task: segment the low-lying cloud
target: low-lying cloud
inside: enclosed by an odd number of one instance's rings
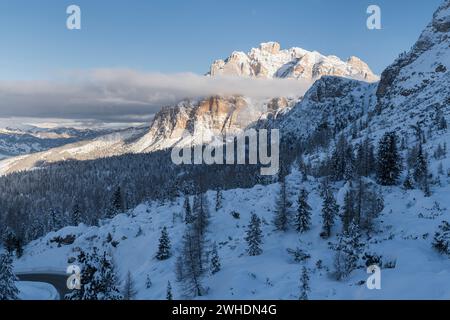
[[[128,70],[101,69],[87,72],[77,72],[57,79],[44,81],[20,81],[14,82],[0,81],[0,117],[52,117],[74,119],[84,118],[117,121],[135,121],[140,118],[149,118],[164,106],[173,105],[184,99],[195,99],[215,95],[242,95],[257,99],[284,96],[295,96],[302,95],[310,86],[309,82],[299,80],[283,79],[255,79],[231,77],[208,77],[190,73],[171,74],[149,73],[144,73]]]

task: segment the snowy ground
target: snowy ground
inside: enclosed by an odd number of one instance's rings
[[[34,282],[22,281],[17,282],[17,286],[20,292],[19,297],[20,300],[59,300],[60,297],[56,289],[51,285],[46,283]]]
[[[369,239],[364,239],[366,252],[374,252],[383,256],[383,263],[389,263],[396,267],[382,269],[382,290],[369,290],[364,283],[369,276],[364,267],[354,271],[346,281],[337,281],[332,276],[334,251],[330,249],[330,243],[336,243],[336,233],[341,229],[339,220],[333,230],[333,238],[322,240],[319,235],[321,228],[321,199],[318,193],[318,184],[312,177],[308,183],[301,185],[310,191],[309,203],[313,208],[312,230],[300,235],[293,230],[283,233],[273,231],[272,221],[278,184],[225,191],[222,209],[217,212],[213,209],[215,201],[215,192],[208,192],[211,216],[208,238],[210,243],[217,242],[223,268],[218,274],[205,276],[203,284],[210,289],[205,299],[298,299],[300,271],[303,265],[294,262],[285,249],[298,247],[308,252],[312,257],[304,264],[310,269],[311,287],[310,299],[450,299],[450,259],[435,252],[431,245],[433,234],[442,220],[450,220],[450,212],[446,209],[450,206],[448,178],[441,178],[442,187],[433,189],[433,196],[425,199],[420,190],[405,191],[398,187],[383,188],[386,206],[377,222],[377,232]],[[181,220],[183,197],[172,203],[152,203],[140,205],[130,213],[120,215],[98,227],[68,227],[31,243],[26,247],[24,257],[15,263],[16,269],[65,270],[68,265],[68,258],[76,256],[75,248],[89,248],[95,246],[112,253],[122,279],[129,269],[135,279],[138,299],[165,299],[167,280],[172,282],[175,298],[183,298],[182,293],[175,279],[174,267],[185,225]],[[264,238],[263,255],[250,258],[246,253],[245,231],[252,212],[262,217]],[[164,226],[168,227],[174,254],[169,260],[159,261],[154,258],[161,230]],[[288,178],[288,189],[290,201],[295,205],[300,185],[300,175],[295,170]],[[76,239],[73,244],[60,246],[50,241],[56,236],[74,235]],[[338,202],[342,202],[345,186],[336,185]],[[115,247],[106,241],[109,232],[117,243]],[[153,286],[147,290],[145,283],[147,275],[151,278]],[[322,270],[315,267],[318,260],[324,261]],[[240,212],[240,219],[236,219],[230,214],[234,211]]]

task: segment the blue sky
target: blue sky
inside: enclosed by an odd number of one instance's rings
[[[431,17],[441,0],[413,1],[409,0],[279,0],[275,1],[211,0],[127,0],[68,0],[0,0],[0,80],[37,79],[67,70],[99,68],[129,68],[141,71],[172,73],[189,71],[204,74],[213,60],[225,57],[234,50],[246,51],[264,41],[279,41],[283,48],[297,46],[327,54],[334,54],[342,58],[355,54],[367,62],[378,74],[401,52],[409,49]],[[66,29],[66,7],[71,4],[80,5],[82,12],[82,31],[70,31]],[[366,9],[371,3],[381,6],[383,29],[371,31],[366,28]]]

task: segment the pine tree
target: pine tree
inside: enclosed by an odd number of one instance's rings
[[[446,221],[442,221],[442,222],[439,226],[437,231],[434,236],[433,246],[436,250],[442,254],[450,255],[450,223]]]
[[[17,239],[16,235],[14,231],[8,227],[7,227],[5,233],[4,231],[3,243],[7,253],[12,254],[14,251],[16,247]]]
[[[214,242],[213,248],[211,254],[211,273],[214,274],[220,271],[221,269],[221,264],[220,259],[217,248],[217,246]]]
[[[12,263],[13,263],[11,254],[7,253],[5,254],[0,254],[0,300],[18,300],[19,291],[16,286],[15,281],[19,281],[13,272],[13,268]]]
[[[185,217],[185,223],[188,224],[192,223],[195,219],[195,217],[193,216],[190,204],[189,197],[185,197],[184,203]]]
[[[335,261],[336,274],[339,281],[340,280],[346,278],[351,272],[357,268],[362,246],[360,242],[360,234],[359,227],[353,220],[347,229],[349,230],[343,232],[339,237],[339,242],[335,248],[336,252]]]
[[[96,292],[98,300],[122,300],[123,298],[120,292],[114,263],[111,256],[110,257],[105,251],[100,259],[100,265],[97,276],[95,280],[97,289]]]
[[[123,212],[124,210],[124,203],[122,193],[120,186],[118,186],[113,194],[112,199],[112,212],[113,216],[108,218],[111,218],[119,213]]]
[[[72,209],[72,215],[71,219],[72,223],[74,226],[78,226],[81,221],[81,213],[80,208],[78,204],[75,204]]]
[[[302,233],[307,231],[310,229],[311,225],[311,211],[312,209],[308,203],[308,192],[304,189],[303,188],[300,192],[298,202],[298,206],[297,213],[295,217],[295,227],[297,231]]]
[[[223,196],[222,193],[221,189],[217,189],[216,194],[216,201],[215,210],[216,212],[220,210],[222,207]]]
[[[170,239],[166,228],[165,226],[162,230],[161,235],[159,241],[158,252],[157,250],[156,258],[159,260],[167,260],[171,255],[171,248]]]
[[[122,293],[124,301],[125,300],[132,300],[134,299],[136,295],[135,284],[130,271],[128,271],[126,277],[123,289],[123,293]]]
[[[173,300],[172,289],[170,281],[168,281],[166,293],[166,300],[170,300],[169,301]]]
[[[354,198],[354,195],[352,190],[351,189],[346,192],[344,199],[343,211],[341,216],[342,220],[343,230],[344,232],[347,231],[350,224],[356,217]]]
[[[414,189],[414,185],[413,180],[411,175],[408,170],[408,172],[407,175],[403,184],[404,189],[406,190],[410,190]]]
[[[276,205],[276,209],[275,216],[273,222],[276,230],[281,231],[286,231],[287,229],[288,218],[287,207],[287,202],[286,185],[285,181],[281,181],[283,182],[280,182],[280,190],[277,201]]]
[[[21,258],[23,254],[23,240],[21,236],[20,236],[16,238],[15,247],[16,252],[16,256],[17,258]]]
[[[203,237],[206,231],[206,229],[209,223],[209,218],[210,216],[208,208],[209,206],[206,194],[200,194],[194,197],[194,205],[193,212],[195,216],[194,225],[193,223],[194,228],[198,233],[199,231],[200,236]]]
[[[308,293],[310,292],[309,281],[310,280],[309,278],[308,271],[306,267],[303,267],[300,279],[300,293],[299,300],[308,300]]]
[[[383,136],[379,142],[377,160],[377,177],[380,184],[385,185],[395,185],[400,175],[402,166],[402,161],[399,153],[397,149],[397,135],[393,132],[386,132]]]
[[[77,260],[77,264],[81,270],[80,278],[81,280],[81,288],[78,290],[74,290],[65,296],[65,300],[119,300],[123,298],[118,288],[118,282],[116,276],[115,267],[111,257],[105,253],[101,256],[98,253],[98,249],[94,247],[91,252],[85,253],[82,249],[79,253]]]
[[[430,196],[429,182],[428,179],[428,168],[427,157],[424,151],[423,150],[422,145],[419,145],[413,174],[415,181],[419,184],[420,188],[425,194],[426,196]]]
[[[201,237],[199,232],[192,227],[188,227],[183,237],[183,245],[181,254],[179,259],[177,259],[176,270],[177,278],[183,285],[185,295],[190,297],[203,296],[205,290],[204,289],[202,283],[202,279],[204,272],[203,263],[206,256],[204,250],[204,239]]]
[[[322,210],[323,226],[323,230],[321,234],[321,238],[329,238],[331,234],[331,229],[334,224],[334,220],[336,216],[339,212],[339,207],[331,191],[327,186],[324,192],[324,196]]]
[[[152,283],[150,276],[147,274],[146,278],[146,282],[145,284],[147,289],[151,288],[153,284]]]
[[[250,223],[247,230],[245,240],[247,241],[248,247],[247,251],[250,256],[256,256],[261,254],[262,252],[261,246],[262,244],[262,235],[261,226],[260,228],[261,221],[259,217],[255,214],[252,214]]]

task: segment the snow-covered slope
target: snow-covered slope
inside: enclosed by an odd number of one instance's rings
[[[0,175],[18,171],[31,169],[56,162],[68,160],[90,160],[105,157],[109,157],[117,155],[121,155],[129,152],[129,146],[135,142],[145,134],[149,127],[140,127],[134,128],[118,130],[114,132],[91,139],[65,144],[59,147],[52,148],[48,150],[10,158],[0,161]]]
[[[223,269],[214,275],[207,273],[201,281],[210,289],[204,299],[298,299],[301,266],[305,265],[310,271],[311,299],[450,299],[450,260],[434,251],[431,245],[433,234],[441,220],[450,220],[448,194],[450,188],[448,176],[442,179],[443,188],[435,189],[431,198],[425,198],[420,190],[404,191],[396,186],[383,189],[386,206],[381,215],[376,221],[376,232],[369,238],[363,237],[365,244],[363,252],[380,254],[386,267],[382,269],[382,290],[368,290],[365,284],[368,276],[362,259],[358,268],[346,281],[338,281],[332,278],[334,252],[329,245],[337,242],[336,234],[341,227],[339,221],[333,229],[333,236],[325,241],[319,236],[321,228],[321,201],[318,182],[311,178],[309,182],[303,184],[299,174],[295,169],[288,179],[289,200],[293,205],[290,211],[294,211],[299,188],[305,188],[310,192],[309,203],[313,209],[312,229],[302,235],[291,229],[286,233],[274,231],[272,222],[279,185],[256,186],[251,189],[237,189],[223,192],[223,208],[216,212],[214,208],[215,192],[208,192],[211,217],[207,235],[209,246],[216,241]],[[95,246],[112,254],[122,280],[130,270],[135,281],[138,299],[165,299],[167,280],[171,281],[176,299],[184,298],[182,289],[175,276],[175,262],[181,247],[181,241],[186,225],[181,219],[183,212],[183,198],[178,198],[172,203],[150,203],[141,205],[127,214],[122,214],[98,227],[68,227],[30,243],[25,249],[25,256],[14,263],[18,270],[34,269],[65,270],[71,258],[76,257],[78,249],[88,250]],[[246,252],[245,231],[252,213],[256,213],[263,221],[263,255],[250,257]],[[172,257],[164,262],[154,259],[162,227],[167,227],[172,245]],[[303,263],[296,263],[287,251],[298,247],[312,256]],[[73,244],[58,246],[52,239],[74,236]],[[347,185],[335,184],[338,201],[341,205]],[[145,285],[147,275],[154,285],[147,289]],[[233,210],[241,215],[238,220],[232,216]],[[107,240],[109,232],[113,240],[110,244]],[[450,166],[450,159],[446,158],[445,164]],[[322,268],[317,266],[317,261],[322,261]]]
[[[371,84],[365,82],[337,77],[326,76],[318,80],[305,95],[303,99],[299,102],[288,112],[284,115],[276,125],[282,131],[284,135],[292,135],[297,139],[306,138],[320,126],[326,124],[343,128],[348,124],[361,117],[369,111],[373,110],[376,100],[374,94],[377,87],[377,83]]]
[[[231,54],[226,60],[218,60],[213,63],[208,74],[212,76],[225,75],[266,78],[281,78],[304,79],[310,81],[314,81],[325,75],[332,75],[351,78],[371,82],[378,81],[379,78],[372,72],[367,64],[355,56],[351,57],[345,62],[334,56],[325,56],[315,51],[311,52],[303,49],[295,47],[290,49],[281,50],[279,43],[275,42],[261,43],[259,48],[253,48],[247,53],[236,51]]]
[[[91,139],[109,132],[105,130],[79,130],[71,128],[56,128],[52,129],[40,128],[30,126],[22,129],[0,128],[0,159],[20,155],[43,151],[70,143],[83,140]]]

